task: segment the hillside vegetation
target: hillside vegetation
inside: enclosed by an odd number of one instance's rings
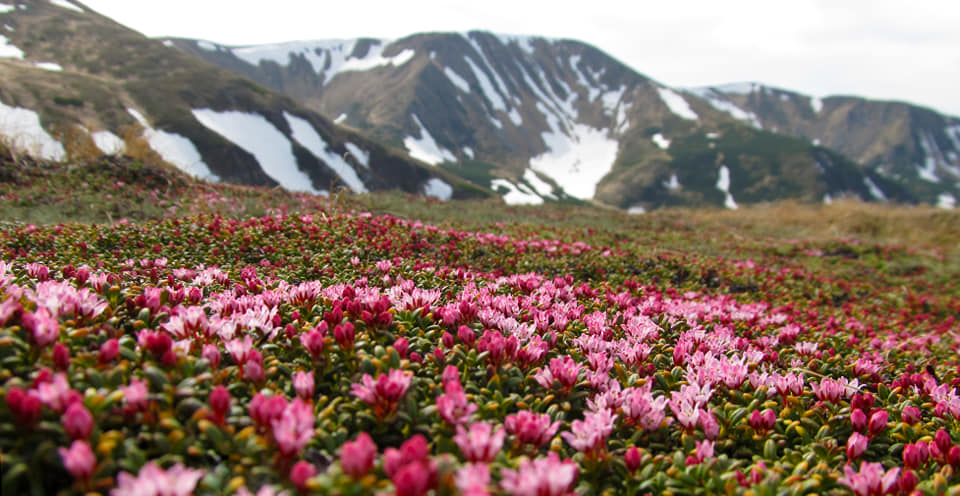
[[[684,494],[954,494],[960,486],[960,316],[958,214],[950,211],[843,203],[817,207],[788,203],[757,206],[732,212],[667,209],[643,215],[576,205],[506,206],[496,200],[445,202],[398,194],[316,196],[273,189],[198,182],[163,164],[129,156],[54,164],[25,158],[0,147],[0,442],[2,494],[159,494],[158,483],[177,495],[270,493],[439,495]]]

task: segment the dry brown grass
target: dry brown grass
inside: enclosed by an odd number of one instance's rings
[[[667,209],[651,214],[666,220],[674,220],[693,225],[722,225],[745,237],[759,236],[797,239],[830,240],[849,238],[872,243],[909,246],[921,249],[944,249],[950,251],[960,251],[960,214],[955,210],[946,210],[925,206],[888,205],[847,200],[841,200],[828,205],[813,205],[790,201],[750,206],[734,211],[710,209]]]

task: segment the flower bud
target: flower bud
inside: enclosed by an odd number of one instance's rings
[[[119,342],[117,338],[112,338],[103,343],[100,347],[98,357],[98,362],[101,364],[106,364],[111,362],[115,359],[119,352]]]
[[[89,438],[93,430],[94,420],[92,414],[85,408],[81,402],[74,402],[68,406],[62,416],[61,420],[65,431],[70,438],[76,440]]]
[[[858,432],[863,432],[867,427],[868,420],[863,410],[857,409],[852,412],[850,417],[851,423],[854,430]]]
[[[887,426],[888,414],[886,410],[876,410],[870,417],[868,425],[868,429],[871,436],[875,436],[885,430]]]
[[[53,360],[55,369],[60,370],[67,370],[69,367],[71,359],[69,349],[61,343],[58,342],[54,344],[53,353]]]
[[[848,459],[853,460],[857,458],[866,451],[868,444],[868,438],[858,432],[854,432],[848,439],[846,450]]]
[[[906,423],[910,425],[915,424],[921,420],[921,412],[917,407],[913,406],[909,406],[904,408],[901,415],[901,419]]]
[[[291,483],[301,492],[306,492],[308,488],[307,483],[309,479],[317,474],[317,470],[316,467],[308,462],[300,460],[291,468],[290,475]]]
[[[639,467],[641,460],[642,456],[639,450],[636,446],[633,446],[629,449],[628,449],[624,457],[625,463],[627,468],[631,473],[636,471]]]

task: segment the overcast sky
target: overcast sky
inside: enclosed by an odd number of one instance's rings
[[[508,34],[529,34],[581,40],[598,47],[647,76],[672,86],[699,86],[751,80],[816,96],[843,94],[915,102],[960,117],[960,2],[947,0],[796,0],[789,2],[770,0],[575,0],[429,0],[381,1],[359,0],[327,1],[169,0],[160,1],[120,0],[85,0],[86,5],[149,36],[174,36],[200,38],[228,45],[256,44],[283,41],[359,37],[396,38],[423,31],[463,31],[479,29]]]

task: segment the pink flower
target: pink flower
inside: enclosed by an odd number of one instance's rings
[[[324,332],[315,328],[313,328],[308,331],[300,334],[300,340],[306,350],[313,360],[319,360],[323,357],[324,341]]]
[[[274,439],[281,455],[289,458],[299,453],[310,441],[314,435],[314,413],[310,404],[303,402],[299,397],[288,404],[279,417],[271,419],[271,425]]]
[[[572,461],[568,459],[561,461],[556,453],[550,451],[546,457],[533,460],[522,459],[517,470],[501,469],[501,486],[505,492],[514,496],[565,496],[573,489],[578,473],[577,465]]]
[[[73,441],[69,449],[61,447],[58,450],[65,468],[76,480],[87,480],[91,478],[94,472],[96,461],[96,457],[87,441],[78,439]]]
[[[21,318],[22,325],[25,330],[30,333],[31,341],[40,348],[44,348],[57,340],[60,334],[60,325],[58,321],[46,307],[40,307],[34,312],[24,312]]]
[[[142,467],[136,477],[126,472],[121,472],[117,478],[117,487],[110,492],[111,496],[187,496],[192,495],[197,484],[204,475],[205,471],[201,469],[191,469],[178,462],[169,469],[165,471],[158,466],[155,462],[151,461]]]
[[[719,436],[720,426],[714,414],[708,410],[701,410],[699,416],[699,423],[703,431],[706,438],[710,440],[714,440]]]
[[[642,387],[624,389],[624,400],[621,406],[625,418],[646,430],[651,431],[658,429],[666,418],[665,412],[667,404],[667,400],[665,396],[654,397],[651,392],[652,382],[648,382]]]
[[[767,409],[762,412],[758,410],[754,410],[749,417],[748,421],[750,425],[756,432],[761,434],[774,428],[776,424],[777,417],[775,412],[771,409]]]
[[[399,401],[406,392],[413,377],[412,373],[392,368],[387,374],[382,374],[375,380],[368,374],[364,374],[361,383],[353,383],[351,393],[358,398],[374,407],[377,418],[384,418],[394,413]]]
[[[543,414],[539,415],[531,411],[526,410],[522,410],[514,414],[508,415],[505,420],[505,427],[508,432],[515,436],[516,441],[520,443],[531,444],[537,447],[542,446],[550,441],[555,435],[560,425],[560,421],[551,422],[551,418],[549,414]]]
[[[221,355],[216,345],[214,344],[208,344],[203,347],[201,355],[203,358],[207,359],[213,369],[218,368],[221,361]]]
[[[844,466],[844,476],[838,479],[838,482],[848,487],[858,496],[871,496],[891,494],[898,489],[897,484],[900,468],[896,467],[884,472],[883,466],[879,463],[863,461],[860,466],[859,472],[854,471],[850,465]]]
[[[292,375],[293,385],[297,395],[303,400],[308,401],[312,399],[314,394],[315,388],[314,372],[312,370],[308,372],[299,371]]]
[[[352,350],[356,337],[356,333],[354,325],[349,322],[344,322],[346,323],[335,325],[333,333],[334,339],[343,351]]]
[[[617,416],[612,414],[609,410],[605,409],[597,412],[586,412],[583,421],[574,420],[571,425],[571,431],[560,434],[573,448],[591,455],[597,455],[604,449],[606,440],[612,432]]]
[[[390,447],[385,449],[383,457],[383,468],[388,477],[392,477],[400,468],[407,464],[427,459],[429,454],[426,438],[419,434],[417,434],[404,442],[399,449]]]
[[[705,440],[703,441],[695,441],[695,455],[688,456],[686,460],[687,466],[700,464],[714,456],[714,442],[709,440]]]
[[[92,432],[94,424],[93,416],[81,402],[74,402],[67,407],[62,417],[62,423],[65,431],[70,438],[74,440],[88,439]]]
[[[440,416],[450,425],[459,425],[468,423],[471,416],[478,408],[478,406],[467,401],[466,396],[459,381],[447,381],[444,387],[446,394],[439,396],[436,400],[437,410]]]
[[[119,342],[117,338],[112,338],[103,343],[99,349],[98,360],[99,364],[105,364],[109,363],[115,359],[119,352]]]
[[[377,448],[371,437],[367,433],[361,432],[354,441],[347,441],[342,445],[340,458],[342,471],[355,479],[359,479],[368,473],[373,467],[377,453]]]
[[[569,392],[576,384],[582,366],[576,362],[569,356],[551,359],[548,367],[543,367],[535,376],[536,381],[545,388],[551,389],[555,383],[559,383],[564,392]]]
[[[476,341],[476,335],[474,331],[465,325],[458,326],[457,337],[468,347],[472,347]]]
[[[253,348],[253,340],[251,336],[247,335],[243,340],[237,339],[233,339],[225,342],[226,351],[231,355],[235,363],[242,368],[244,367]]]
[[[866,430],[868,421],[866,414],[860,409],[856,409],[851,413],[850,418],[852,427],[854,431],[862,432]]]
[[[486,422],[475,422],[469,426],[469,431],[461,425],[457,425],[456,429],[457,433],[453,438],[468,462],[492,462],[502,447],[505,434],[504,428],[498,428],[494,431],[493,424]]]
[[[294,464],[290,471],[289,475],[291,482],[299,491],[303,492],[308,489],[307,484],[308,480],[317,474],[317,470],[315,466],[308,462],[301,460]]]
[[[490,473],[489,466],[485,463],[469,463],[464,465],[456,471],[454,478],[455,484],[460,493],[466,496],[485,496],[490,494],[489,486],[490,482]]]
[[[127,407],[131,411],[142,411],[146,409],[148,405],[148,399],[149,393],[146,380],[133,378],[128,386],[119,386],[123,392]]]
[[[81,395],[76,391],[72,390],[69,384],[65,373],[59,372],[53,376],[51,380],[39,382],[36,386],[36,390],[32,390],[27,393],[36,396],[45,406],[58,413],[63,413],[71,403],[81,401]]]
[[[53,351],[53,360],[56,370],[66,371],[69,367],[71,358],[69,349],[61,343],[58,342],[54,344]],[[111,341],[116,341],[115,339]]]
[[[281,417],[287,406],[287,401],[285,397],[277,395],[273,396],[264,396],[261,392],[254,395],[249,404],[249,414],[251,418],[261,431],[269,430],[272,426],[273,421]]]
[[[262,383],[265,379],[265,372],[263,366],[263,359],[261,353],[256,350],[250,350],[247,356],[245,364],[242,367],[244,376],[255,383]]]
[[[857,458],[864,453],[868,446],[869,442],[869,438],[857,432],[853,432],[849,438],[846,447],[848,459],[853,460]]]
[[[400,337],[395,340],[393,344],[394,349],[397,351],[398,356],[402,359],[406,358],[409,352],[409,343],[408,339],[404,337]]]

